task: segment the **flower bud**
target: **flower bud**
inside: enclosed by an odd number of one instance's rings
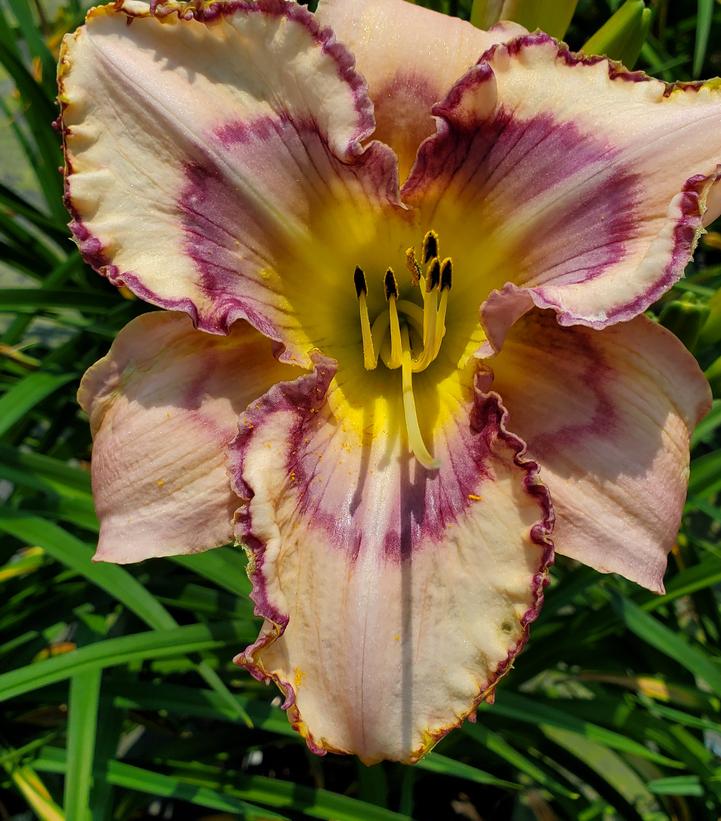
[[[541,29],[552,36],[560,39],[565,35],[576,7],[578,0],[555,0],[551,3],[546,0],[474,0],[471,13],[471,22],[479,28],[488,29],[500,20],[512,20],[524,26],[530,31]]]
[[[691,351],[695,348],[702,328],[708,319],[710,311],[708,304],[698,302],[692,294],[686,294],[681,299],[670,302],[665,305],[660,313],[659,320],[662,325],[674,333],[684,344]]]
[[[603,54],[612,59],[621,61],[626,67],[632,68],[637,60],[650,28],[652,17],[652,10],[645,7],[644,0],[627,0],[609,19],[582,47],[580,51],[585,54]]]

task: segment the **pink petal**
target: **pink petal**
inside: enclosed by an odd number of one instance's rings
[[[317,14],[322,23],[328,25],[355,56],[357,68],[367,81],[377,120],[376,137],[393,148],[398,156],[402,178],[407,175],[421,142],[435,131],[431,110],[433,104],[443,99],[453,84],[495,43],[505,41],[526,32],[523,27],[512,23],[502,23],[485,32],[461,20],[400,0],[321,0]]]
[[[477,388],[434,435],[434,450],[443,467],[430,473],[409,456],[403,436],[379,434],[372,399],[366,404],[364,432],[356,430],[342,412],[334,361],[317,355],[315,372],[272,389],[245,413],[233,451],[232,473],[238,493],[248,501],[239,513],[237,538],[247,545],[256,612],[266,619],[258,640],[236,659],[259,679],[275,681],[283,692],[290,720],[314,751],[356,753],[366,764],[385,758],[414,762],[488,697],[526,641],[529,623],[537,616],[552,550],[547,535],[553,517],[545,490],[535,479],[536,466],[522,458],[523,444],[504,429],[502,405]],[[389,404],[389,419],[400,411]]]
[[[238,415],[277,380],[292,377],[296,369],[279,364],[272,356],[270,343],[245,323],[235,324],[226,338],[195,332],[189,318],[182,313],[149,313],[132,321],[119,333],[108,355],[91,367],[82,379],[78,400],[90,417],[94,440],[92,470],[94,499],[101,527],[96,559],[124,564],[152,557],[198,552],[232,540],[232,516],[240,501],[230,488],[227,472],[227,446],[237,433]]]
[[[710,391],[695,360],[672,334],[643,316],[599,331],[581,327],[559,328],[552,312],[532,310],[510,330],[501,353],[488,361],[495,375],[493,387],[499,391],[510,414],[509,427],[527,440],[530,454],[541,464],[541,477],[551,493],[557,518],[554,536],[557,551],[604,572],[616,572],[652,590],[662,592],[667,553],[675,542],[687,488],[690,432],[710,406]]]
[[[264,0],[179,8],[159,6],[155,17],[142,4],[104,5],[89,12],[86,25],[65,39],[60,65],[60,94],[67,169],[67,201],[74,218],[71,227],[85,259],[117,285],[123,283],[144,299],[162,307],[187,311],[200,329],[223,334],[237,318],[245,318],[261,332],[287,346],[286,358],[305,363],[311,343],[298,315],[297,303],[307,297],[309,277],[317,290],[326,288],[327,271],[318,262],[318,244],[332,244],[340,216],[328,219],[350,200],[355,211],[399,211],[395,158],[389,148],[375,143],[364,149],[362,142],[374,129],[372,105],[347,51],[302,6],[283,0]]]
[[[454,258],[473,261],[457,291],[464,289],[470,302],[481,303],[492,289],[502,289],[485,304],[482,316],[492,342],[497,348],[513,319],[533,305],[556,309],[561,325],[578,323],[597,328],[638,315],[679,278],[690,258],[705,220],[715,215],[721,204],[714,196],[709,214],[705,208],[721,162],[721,91],[714,84],[671,87],[640,74],[627,72],[603,59],[574,56],[546,35],[534,34],[492,48],[434,110],[439,119],[438,134],[422,146],[416,166],[403,190],[405,200],[422,208],[425,221],[451,242]]]

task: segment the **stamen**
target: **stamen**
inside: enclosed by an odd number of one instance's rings
[[[396,279],[392,268],[388,268],[385,275],[384,280],[385,295],[387,300],[390,300],[392,296],[398,299],[398,288]]]
[[[453,263],[451,258],[445,258],[441,266],[441,274],[440,285],[441,291],[446,290],[450,290],[452,286]]]
[[[378,358],[376,352],[378,349],[374,345],[367,305],[367,285],[365,275],[363,271],[360,267],[356,266],[354,274],[354,281],[359,304],[359,311],[362,336],[364,367],[369,370],[374,370],[377,366],[377,362]]]
[[[438,256],[439,251],[438,234],[432,230],[426,233],[423,242],[423,260],[424,264],[429,262],[433,258]]]
[[[441,264],[437,257],[434,257],[428,267],[426,281],[426,291],[429,292],[433,290],[439,286],[441,278]]]
[[[402,355],[401,359],[403,404],[409,447],[416,459],[428,470],[434,470],[440,466],[440,462],[430,454],[423,440],[419,425],[412,385],[412,361],[408,329],[404,326],[401,330],[402,338]]]
[[[406,265],[411,275],[411,281],[414,286],[418,284],[422,276],[422,271],[415,254],[415,250],[411,247],[406,250]]]
[[[433,351],[435,347],[435,336],[437,304],[437,290],[441,277],[441,266],[438,258],[434,257],[427,269],[427,275],[422,281],[421,291],[423,302],[423,350],[420,356],[413,362],[413,370],[417,372],[424,370],[433,359]]]
[[[441,266],[441,272],[440,283],[441,291],[439,308],[436,316],[434,342],[434,347],[432,357],[433,361],[436,358],[440,350],[441,344],[446,331],[445,322],[449,292],[452,286],[452,270],[453,266],[451,258],[445,258]]]
[[[393,369],[397,368],[401,366],[401,332],[397,308],[398,288],[394,272],[391,268],[388,268],[384,280],[385,292],[389,305],[391,344],[389,363],[389,367]]]

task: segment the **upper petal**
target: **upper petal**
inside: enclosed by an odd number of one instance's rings
[[[232,472],[237,492],[247,500],[238,514],[238,538],[248,547],[256,611],[266,619],[259,639],[237,659],[259,678],[274,680],[285,693],[289,717],[313,750],[355,753],[368,763],[385,758],[414,762],[487,697],[525,642],[529,625],[539,610],[546,569],[553,551],[547,538],[552,516],[545,489],[535,481],[536,466],[522,458],[522,442],[505,430],[499,397],[471,391],[434,435],[432,445],[442,467],[430,473],[411,458],[401,430],[400,383],[395,404],[367,403],[359,431],[343,411],[346,400],[338,397],[334,361],[318,356],[315,373],[274,388],[244,414],[233,450]],[[387,417],[388,436],[377,433],[376,413]]]
[[[320,251],[341,241],[338,223],[344,205],[363,212],[399,208],[395,160],[390,149],[378,143],[361,144],[373,129],[372,106],[350,56],[303,6],[283,0],[208,5],[174,4],[159,6],[154,16],[143,2],[93,8],[84,26],[66,38],[60,65],[60,95],[66,156],[67,200],[74,217],[72,229],[85,258],[114,282],[123,282],[141,297],[164,307],[187,311],[201,329],[223,333],[239,316],[288,348],[287,357],[305,362],[309,342],[298,318],[298,298],[313,288],[326,290],[336,272]]]
[[[511,23],[502,23],[486,32],[450,15],[438,13],[403,0],[320,0],[317,15],[323,24],[329,25],[355,56],[358,69],[367,81],[377,123],[376,136],[393,148],[398,156],[402,179],[407,175],[422,141],[435,131],[431,111],[433,104],[443,99],[451,87],[494,43],[502,42],[525,32],[524,27]]]
[[[598,328],[639,314],[682,275],[706,219],[717,213],[704,211],[721,156],[721,91],[716,83],[670,86],[637,73],[630,73],[602,58],[579,58],[544,34],[535,34],[492,48],[434,111],[440,119],[438,135],[424,144],[412,175],[404,187],[404,198],[422,208],[426,222],[455,240],[454,256],[468,261],[466,287],[479,305],[492,289],[511,283],[501,293],[493,295],[484,309],[484,322],[496,347],[513,319],[533,304],[556,309],[561,325],[579,323]]]
[[[690,432],[710,406],[710,390],[694,358],[672,334],[643,316],[599,331],[581,327],[559,328],[551,311],[532,310],[511,329],[499,354],[488,361],[495,375],[493,387],[499,391],[510,414],[509,426],[527,440],[530,454],[540,462],[542,479],[550,488],[557,517],[554,538],[557,551],[605,572],[616,572],[655,591],[662,591],[667,553],[675,542],[687,488]]]
[[[195,330],[186,314],[156,311],[133,320],[118,335],[108,354],[84,374],[77,399],[89,415],[94,439],[92,462],[93,493],[101,528],[96,559],[125,563],[152,557],[200,551],[226,543],[232,538],[232,516],[240,501],[230,488],[227,470],[227,446],[236,434],[239,414],[277,380],[290,378],[297,371],[274,360],[270,342],[245,323],[236,323],[227,337],[212,336]]]

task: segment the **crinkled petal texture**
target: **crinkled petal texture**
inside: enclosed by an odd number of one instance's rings
[[[439,471],[427,472],[410,456],[402,435],[365,437],[337,412],[334,362],[317,354],[315,372],[274,388],[243,415],[231,467],[237,493],[248,501],[239,511],[237,538],[248,546],[254,601],[265,622],[258,640],[236,659],[260,679],[274,680],[284,692],[290,719],[313,750],[355,753],[368,764],[385,758],[413,762],[487,697],[525,641],[528,624],[536,617],[552,549],[546,537],[552,518],[545,489],[535,479],[536,465],[522,459],[522,442],[505,430],[499,397],[472,390],[434,437],[435,455],[442,460]]]
[[[151,557],[191,553],[220,545],[232,540],[232,517],[240,502],[229,486],[227,447],[236,435],[238,415],[277,380],[292,378],[298,369],[278,363],[272,355],[271,343],[245,323],[237,323],[226,338],[197,332],[185,313],[149,313],[132,321],[118,335],[107,356],[89,368],[81,383],[78,400],[90,417],[94,440],[92,464],[93,492],[101,529],[95,559],[120,563],[134,562]]]
[[[421,142],[436,131],[431,111],[434,103],[441,101],[453,85],[494,44],[527,32],[523,27],[513,23],[502,23],[486,32],[454,17],[432,11],[402,0],[321,0],[317,13],[319,20],[330,27],[355,56],[358,69],[367,81],[377,123],[376,137],[393,148],[398,156],[402,178],[409,171]]]
[[[509,426],[527,441],[530,455],[542,465],[541,476],[552,496],[556,518],[554,541],[557,551],[604,572],[616,572],[656,592],[662,592],[667,554],[676,538],[687,488],[690,432],[710,406],[710,389],[694,358],[671,333],[642,316],[597,332],[584,327],[559,328],[551,311],[532,310],[510,330],[501,353],[488,361],[495,375],[494,385],[509,411]]]
[[[491,288],[504,288],[487,301],[482,314],[493,345],[498,348],[510,323],[533,305],[555,309],[563,326],[578,323],[597,328],[638,315],[683,274],[705,219],[716,217],[720,203],[713,197],[713,211],[705,212],[707,198],[717,177],[721,150],[721,92],[716,82],[672,87],[599,58],[576,57],[545,34],[533,34],[492,48],[433,111],[439,118],[438,134],[423,144],[411,176],[403,189],[404,200],[421,208],[425,222],[440,231],[455,258],[475,262],[457,277],[456,300],[464,293],[470,303],[481,304]]]
[[[373,129],[372,105],[351,57],[303,6],[284,0],[235,1],[210,5],[174,4],[159,6],[154,17],[145,4],[136,2],[94,8],[83,26],[65,40],[59,78],[67,169],[67,202],[75,218],[71,226],[85,259],[116,283],[123,282],[140,297],[163,307],[187,311],[202,330],[225,333],[235,319],[244,318],[266,335],[287,345],[286,358],[307,364],[307,350],[332,335],[334,303],[310,311],[309,304],[338,281],[338,261],[345,261],[346,245],[373,245],[391,213],[403,220],[398,198],[395,158],[387,145],[360,145]],[[351,299],[353,263],[349,262],[348,289]]]

